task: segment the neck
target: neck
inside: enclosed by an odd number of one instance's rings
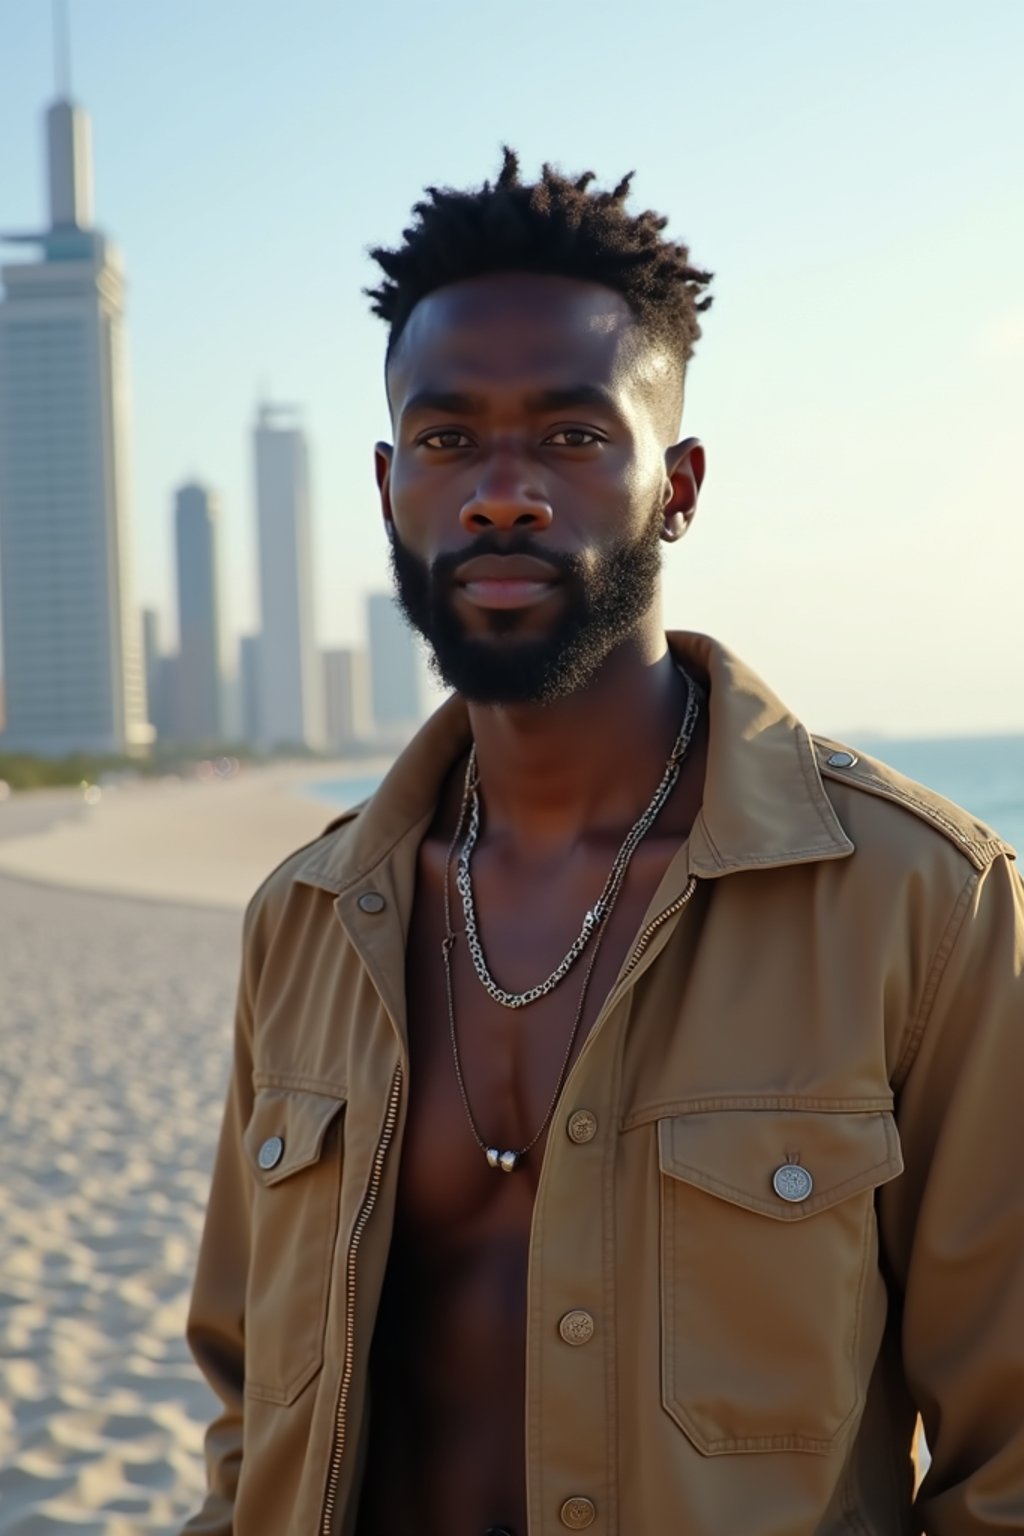
[[[574,845],[583,835],[617,834],[630,826],[649,799],[660,779],[683,718],[687,688],[660,632],[654,638],[629,642],[612,653],[584,689],[548,706],[469,706],[488,840],[513,839],[518,846],[541,852]]]

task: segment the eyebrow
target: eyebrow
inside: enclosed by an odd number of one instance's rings
[[[538,412],[579,408],[596,408],[621,419],[621,411],[613,395],[602,386],[582,382],[538,390],[527,397],[527,410]],[[412,395],[404,405],[403,415],[424,411],[455,415],[469,415],[485,410],[485,402],[482,396],[466,392],[426,388]]]
[[[460,392],[438,390],[427,388],[416,393],[405,402],[402,414],[409,414],[419,411],[438,412],[444,414],[470,414],[479,409],[482,403],[479,397]]]

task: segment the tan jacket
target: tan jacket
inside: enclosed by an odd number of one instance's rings
[[[704,636],[677,634],[671,646],[710,680],[710,752],[703,810],[654,896],[640,933],[562,1094],[547,1144],[531,1233],[526,1367],[529,1535],[690,1536],[967,1536],[1024,1531],[1024,889],[1007,846],[967,814],[880,764],[814,738],[743,664]],[[368,1422],[367,1358],[388,1251],[407,1102],[404,961],[418,850],[446,770],[468,745],[466,709],[453,699],[422,729],[372,800],[277,869],[247,909],[235,1061],[190,1317],[190,1345],[225,1407],[209,1434],[210,1496],[189,1531],[250,1536],[353,1536]],[[922,1414],[935,1460],[915,1504],[908,1451],[916,1411]]]

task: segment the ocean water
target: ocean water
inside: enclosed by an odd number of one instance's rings
[[[854,738],[849,745],[873,756],[953,800],[993,828],[1024,856],[1024,735],[934,739]],[[380,775],[355,775],[312,782],[305,791],[335,807],[346,810],[369,796],[379,784]]]

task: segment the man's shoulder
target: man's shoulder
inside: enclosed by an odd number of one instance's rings
[[[877,835],[910,850],[913,845],[926,848],[936,839],[953,849],[981,873],[1003,854],[1015,858],[1015,850],[997,832],[960,805],[856,747],[823,736],[812,735],[817,764],[830,798],[847,826],[856,847]]]
[[[368,802],[364,801],[333,818],[315,838],[293,850],[270,871],[253,894],[247,906],[245,921],[247,929],[265,915],[279,913],[295,884],[324,891],[332,897],[336,895],[340,884],[337,871],[345,865],[345,847],[357,825],[359,816]]]

